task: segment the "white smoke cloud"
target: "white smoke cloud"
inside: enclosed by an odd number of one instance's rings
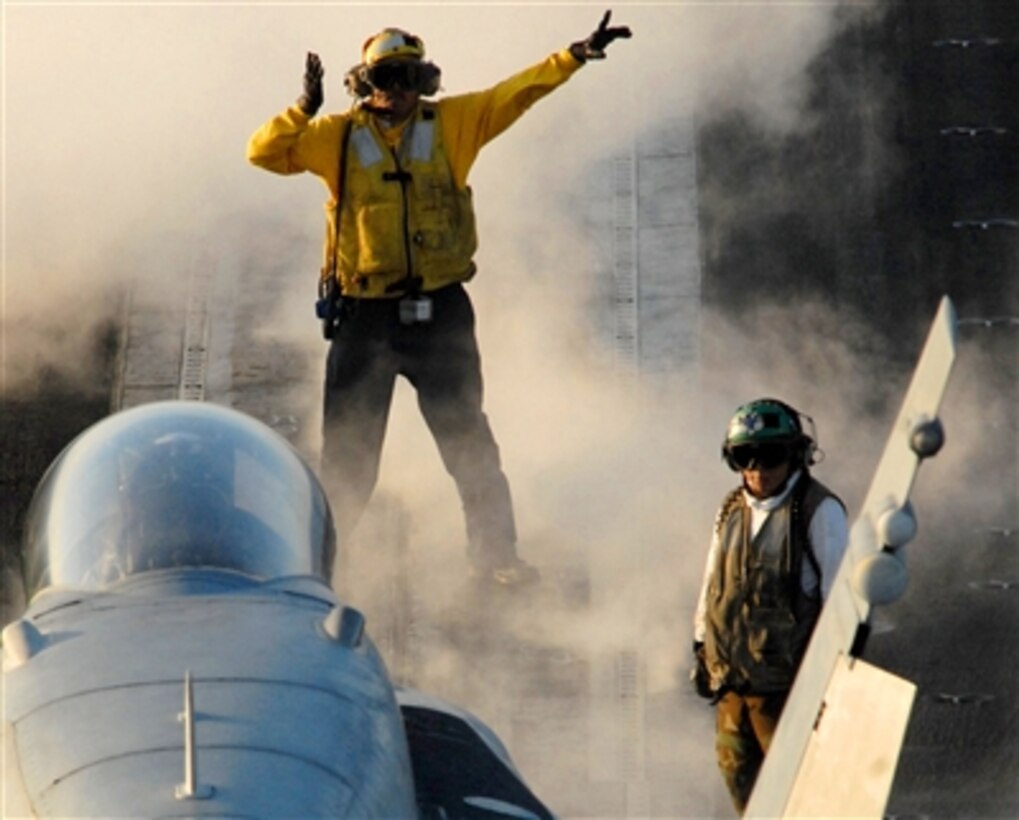
[[[606,267],[585,228],[599,164],[665,122],[691,117],[694,98],[719,110],[747,107],[778,132],[799,127],[807,64],[838,27],[833,5],[757,4],[617,5],[612,23],[631,25],[635,38],[613,44],[606,62],[589,65],[484,150],[472,172],[480,223],[479,277],[469,286],[478,311],[489,412],[514,492],[524,557],[545,568],[580,558],[597,581],[591,609],[580,612],[506,612],[508,627],[600,660],[635,646],[641,650],[649,694],[669,704],[661,738],[648,727],[650,745],[690,757],[677,787],[724,812],[716,788],[710,727],[683,687],[693,609],[715,506],[734,479],[718,461],[718,441],[731,408],[757,393],[778,394],[817,417],[833,483],[857,493],[866,473],[835,434],[851,425],[852,412],[826,387],[839,378],[841,393],[852,393],[850,348],[829,335],[804,375],[801,346],[755,357],[777,316],[763,316],[758,326],[724,329],[734,355],[729,367],[687,381],[695,389],[677,394],[617,382],[608,365],[613,353],[592,325],[594,273]],[[302,351],[309,376],[294,389],[295,402],[317,401],[324,348],[309,309],[320,259],[322,185],[311,177],[283,180],[249,167],[243,146],[255,127],[297,98],[306,50],[319,52],[326,67],[326,108],[347,107],[341,81],[367,35],[389,24],[421,34],[450,94],[486,86],[591,32],[603,11],[601,5],[141,5],[15,6],[5,9],[5,389],[30,389],[40,361],[74,370],[75,335],[54,346],[51,331],[71,304],[76,328],[106,313],[107,297],[139,273],[163,279],[169,296],[184,284],[196,253],[238,266],[241,286],[277,282],[276,310],[258,317],[256,339]],[[407,388],[399,389],[392,413],[379,494],[397,498],[410,518],[416,589],[423,596],[462,596],[464,535],[458,500]],[[448,695],[464,694],[473,660],[439,649],[419,675]],[[353,600],[370,612],[391,579],[362,554]],[[492,686],[466,703],[512,736],[513,726],[499,688]],[[556,771],[516,759],[553,805],[565,783]],[[799,314],[803,332],[822,338],[830,320],[821,305]],[[615,743],[617,728],[607,720],[594,745]]]

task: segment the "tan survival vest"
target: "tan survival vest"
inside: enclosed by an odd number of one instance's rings
[[[836,496],[805,472],[784,503],[770,514],[755,538],[750,538],[751,515],[741,489],[734,490],[722,505],[716,524],[721,549],[708,586],[705,657],[714,688],[728,687],[743,693],[763,694],[789,690],[820,612],[821,597],[809,598],[803,593],[800,580],[803,560],[811,560],[820,579],[820,567],[808,542],[808,525],[823,499]]]
[[[343,295],[362,298],[396,297],[416,288],[425,292],[470,279],[476,269],[472,260],[478,244],[470,188],[460,189],[455,186],[445,150],[437,107],[423,102],[403,132],[397,149],[388,147],[368,113],[359,109],[352,112],[346,146],[345,179],[341,181],[341,212],[335,270]],[[335,205],[327,206],[326,271],[330,271],[335,232]]]

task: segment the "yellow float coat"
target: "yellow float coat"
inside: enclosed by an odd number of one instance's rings
[[[422,102],[414,116],[399,126],[384,131],[377,119],[355,105],[350,111],[311,119],[295,105],[265,123],[249,139],[247,156],[251,163],[279,174],[313,173],[321,178],[332,196],[327,203],[326,272],[336,271],[343,294],[363,298],[381,298],[402,295],[400,284],[410,276],[421,277],[425,291],[470,278],[474,270],[472,259],[476,246],[473,210],[467,176],[481,148],[519,118],[532,104],[565,82],[582,65],[566,49],[486,90],[443,98],[434,103]],[[347,150],[346,189],[340,197],[339,166],[341,140],[346,127],[352,128]],[[342,202],[338,255],[332,243],[337,201]]]

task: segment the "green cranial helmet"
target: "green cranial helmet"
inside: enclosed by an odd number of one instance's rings
[[[727,427],[725,445],[729,447],[752,443],[795,443],[802,435],[798,418],[789,406],[772,399],[759,399],[738,407]]]
[[[814,443],[815,437],[804,432],[800,419],[801,414],[789,405],[776,399],[761,398],[738,407],[728,425],[722,447],[722,458],[734,469],[740,469],[733,461],[733,449],[745,445],[787,445],[792,461],[807,465],[813,463]]]

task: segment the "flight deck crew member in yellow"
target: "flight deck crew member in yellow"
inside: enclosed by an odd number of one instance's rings
[[[508,128],[531,105],[569,79],[587,60],[605,57],[604,49],[616,38],[631,36],[626,27],[610,27],[607,11],[595,33],[486,90],[425,101],[439,90],[440,69],[426,59],[422,40],[400,29],[388,28],[365,41],[361,62],[347,73],[344,84],[356,100],[348,112],[315,117],[323,102],[323,68],[317,55],[308,53],[303,93],[295,104],[260,127],[248,142],[248,159],[255,165],[279,174],[314,173],[329,189],[322,309],[331,344],[325,372],[322,476],[331,495],[341,538],[351,532],[374,490],[395,378],[402,374],[416,387],[420,409],[462,497],[473,575],[507,587],[536,582],[539,572],[518,557],[512,499],[494,438],[482,408],[483,386],[471,303],[462,284],[474,276],[477,241],[468,174],[482,146]]]

